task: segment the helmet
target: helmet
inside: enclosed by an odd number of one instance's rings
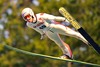
[[[34,18],[33,22],[37,21],[36,20],[36,17],[34,13],[31,8],[25,8],[23,9],[21,14],[24,20],[27,21],[24,17],[29,14]]]

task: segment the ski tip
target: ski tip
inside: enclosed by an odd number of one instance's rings
[[[65,7],[63,7],[58,8],[61,9]]]
[[[59,8],[59,12],[60,12],[65,8],[61,7]]]
[[[61,14],[66,12],[66,9],[64,7],[60,7],[59,10],[59,11]]]

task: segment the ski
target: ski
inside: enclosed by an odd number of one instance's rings
[[[90,44],[100,55],[100,49],[99,45],[94,42],[94,41],[88,34],[80,25],[69,13],[65,8],[61,7],[60,6],[59,11],[69,22],[70,22],[75,29],[79,31],[79,32]]]
[[[88,65],[100,67],[100,65],[99,64],[95,64],[81,61],[68,59],[64,59],[57,57],[46,55],[35,53],[30,52],[16,48],[8,45],[4,43],[5,44],[3,44],[6,49],[12,50],[17,52],[23,54],[29,55],[35,57],[33,56],[38,56],[39,57],[51,59],[56,60],[62,61],[71,62],[83,64]]]

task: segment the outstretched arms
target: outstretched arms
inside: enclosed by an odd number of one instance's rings
[[[64,21],[69,23],[69,22],[66,18],[58,16],[56,16],[44,13],[44,14],[40,16],[44,19],[45,19],[58,21]]]

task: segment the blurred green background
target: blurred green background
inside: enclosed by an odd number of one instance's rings
[[[25,54],[18,53],[14,51],[12,51],[6,48],[2,45],[2,43],[6,43],[7,45],[24,50],[35,53],[43,54],[53,56],[61,56],[62,54],[61,50],[59,48],[56,44],[46,37],[45,38],[44,40],[40,40],[40,34],[35,31],[32,29],[28,28],[25,24],[26,22],[22,19],[21,14],[21,10],[26,7],[29,7],[33,9],[35,13],[39,13],[42,12],[55,15],[56,16],[62,16],[58,11],[60,7],[62,7],[66,8],[69,12],[80,24],[87,32],[93,39],[96,43],[100,44],[100,0],[0,0],[0,67],[67,67],[67,66],[66,62],[62,61],[48,59],[46,58],[42,58],[34,56],[30,56]],[[76,60],[78,60],[91,63],[100,64],[100,55],[97,54],[96,51],[93,50],[93,48],[89,47],[86,45],[81,41],[74,38],[69,37],[65,36],[61,36],[64,41],[69,44],[73,52],[74,58]],[[73,67],[93,67],[91,66],[85,65],[76,63],[75,64],[74,62]]]

